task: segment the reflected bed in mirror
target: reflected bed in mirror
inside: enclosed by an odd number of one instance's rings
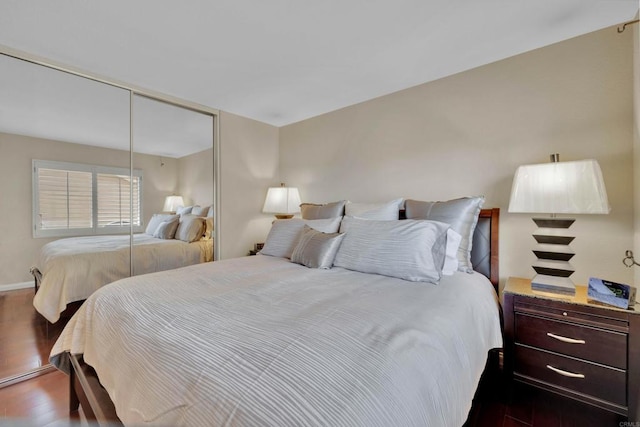
[[[0,243],[0,320],[0,343],[4,352],[0,356],[0,388],[6,379],[27,378],[48,365],[48,350],[68,317],[91,292],[103,285],[123,277],[213,260],[213,237],[200,237],[189,243],[178,239],[161,239],[145,233],[154,214],[162,214],[165,197],[179,192],[187,205],[214,206],[214,113],[203,113],[141,96],[127,89],[0,54],[0,94],[0,182],[0,191],[13,212],[21,212],[2,224],[3,239]],[[86,275],[81,279],[89,288],[74,289],[65,283],[71,270],[55,273],[53,253],[68,255],[84,266]],[[55,282],[54,287],[66,287],[66,294],[49,297],[45,288],[47,281]],[[49,322],[35,310],[39,299],[50,309]],[[34,299],[34,279],[29,273],[32,266],[42,286]],[[99,270],[99,265],[118,271],[117,275],[107,275]],[[210,217],[202,222],[211,226],[202,233],[212,234],[214,220]],[[55,183],[48,194],[45,188],[47,183]],[[58,320],[59,312],[66,309],[62,319]]]

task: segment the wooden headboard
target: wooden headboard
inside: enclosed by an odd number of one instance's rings
[[[499,222],[500,208],[482,209],[474,232],[471,255],[471,259],[474,270],[488,277],[498,293],[499,273]]]

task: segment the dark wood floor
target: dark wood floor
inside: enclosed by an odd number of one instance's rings
[[[34,293],[33,288],[3,292],[0,292],[0,380],[33,369],[38,368],[48,363],[49,352],[64,326],[64,320],[52,325],[36,312],[32,304]]]
[[[501,373],[496,370],[485,377],[481,383],[467,422],[464,427],[507,427],[520,426],[543,427],[567,427],[571,426],[590,427],[619,427],[624,418],[577,403],[561,397],[524,386],[515,387],[513,396],[508,396]],[[33,289],[0,293],[0,378],[5,377],[7,372],[16,373],[16,369],[27,369],[36,368],[47,361],[50,349],[61,330],[64,321],[52,326],[34,311],[32,305]],[[69,385],[67,376],[61,372],[55,371],[44,375],[0,389],[0,426],[12,419],[28,419],[28,425],[69,426],[69,421],[78,418],[78,413],[68,414]]]

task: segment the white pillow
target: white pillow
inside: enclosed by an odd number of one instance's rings
[[[445,255],[445,259],[442,271],[442,275],[453,275],[458,269],[459,264],[457,256],[458,249],[460,245],[462,239],[461,235],[451,228],[447,229],[447,239]]]
[[[177,207],[176,212],[177,216],[178,215],[190,214],[194,206],[184,206],[182,207]]]
[[[209,209],[206,216],[212,218],[214,215],[214,208],[212,204],[209,208]]]
[[[144,233],[153,236],[158,227],[162,222],[169,221],[179,218],[178,215],[166,214],[153,214],[147,225]]]
[[[263,248],[259,253],[266,255],[286,258],[290,258],[305,224],[314,229],[326,233],[336,233],[338,231],[342,217],[335,217],[337,218],[312,220],[292,219],[275,220],[268,235]]]
[[[180,218],[179,224],[175,234],[175,238],[190,243],[199,240],[203,237],[205,230],[205,218],[189,214],[182,214]]]
[[[399,211],[404,199],[400,198],[384,203],[353,203],[348,201],[345,206],[345,215],[348,216],[376,220],[399,220]]]
[[[437,221],[413,220],[382,221],[345,217],[341,227],[345,235],[334,261],[334,266],[367,273],[371,273],[394,277],[410,281],[422,281],[436,283],[440,280],[444,263],[448,225]]]
[[[192,211],[191,209],[191,214],[198,216],[207,216],[208,212],[210,208],[209,206],[204,207],[198,206],[193,206]]]

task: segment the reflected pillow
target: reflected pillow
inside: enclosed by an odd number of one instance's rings
[[[425,219],[443,222],[449,224],[453,230],[460,234],[461,240],[458,250],[457,255],[459,265],[457,270],[469,273],[473,271],[470,256],[474,234],[481,208],[484,202],[484,197],[479,196],[455,199],[443,202],[434,202],[410,200],[406,200],[405,205],[406,219]]]
[[[311,268],[328,269],[332,267],[335,256],[345,234],[337,233],[323,233],[312,228],[305,224],[294,249],[291,256],[291,261]]]
[[[205,230],[205,218],[194,215],[186,214],[180,216],[179,224],[175,234],[175,238],[190,243],[199,240],[203,237]]]
[[[268,235],[263,248],[260,253],[264,255],[287,258],[290,258],[305,224],[318,231],[329,233],[336,233],[340,227],[341,217],[329,219],[307,220],[294,218],[290,219],[275,220]]]
[[[190,214],[191,213],[194,206],[184,206],[183,207],[179,207],[176,209],[176,213],[177,215],[181,215]]]
[[[198,216],[207,216],[208,212],[209,212],[210,206],[203,207],[197,206],[193,206],[192,211],[191,209],[191,214]]]
[[[165,239],[174,239],[179,223],[179,219],[177,217],[168,221],[164,221],[160,223],[153,235],[154,238]]]
[[[371,273],[394,277],[410,281],[422,281],[436,283],[440,280],[444,263],[448,224],[436,221],[414,220],[379,221],[345,217],[341,229],[346,233],[334,260],[334,266],[367,273]]]
[[[153,236],[158,227],[161,223],[166,221],[170,221],[174,219],[178,219],[179,217],[178,215],[166,214],[153,214],[147,225],[144,233]]]
[[[353,203],[348,201],[345,206],[345,216],[362,218],[374,220],[399,220],[399,211],[404,199],[400,198],[384,203]]]
[[[345,200],[336,202],[324,204],[320,204],[302,203],[300,206],[302,219],[325,219],[338,217],[342,217],[344,214],[344,209],[346,202]]]

